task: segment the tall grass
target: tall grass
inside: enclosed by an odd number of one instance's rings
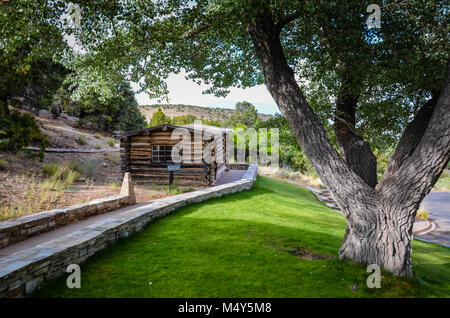
[[[173,185],[161,186],[152,185],[152,190],[159,191],[163,192],[165,196],[177,195],[178,194],[195,191],[195,188],[193,187],[182,187],[175,185],[177,184],[171,184]]]
[[[80,174],[84,176],[88,179],[92,177],[94,171],[96,166],[95,162],[91,161],[81,162],[75,161],[77,160],[72,160],[69,165],[70,165],[71,169],[75,170],[76,171]]]
[[[25,194],[15,203],[10,205],[2,205],[0,208],[0,222],[11,218],[15,218],[54,208],[54,204],[64,198],[64,191],[79,179],[80,173],[74,170],[68,165],[62,165],[55,163],[43,165],[42,171],[46,178],[40,182],[33,176],[23,175],[22,178],[24,178],[26,186]]]
[[[262,166],[258,166],[258,173],[262,175],[277,177],[283,179],[288,179],[309,185],[321,188],[325,187],[321,181],[317,176],[313,175],[307,175],[303,174],[298,171],[295,171],[288,167],[280,167]]]

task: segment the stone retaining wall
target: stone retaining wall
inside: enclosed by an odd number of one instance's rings
[[[51,231],[55,229],[68,224],[77,222],[91,216],[108,212],[129,205],[129,198],[126,194],[113,196],[89,201],[85,203],[38,213],[2,222],[0,222],[0,249],[12,244],[29,238],[42,233]]]
[[[244,163],[229,163],[231,164],[227,164],[227,168],[231,170],[247,170],[249,168],[250,164]]]
[[[98,222],[83,229],[54,240],[45,243],[16,253],[0,261],[0,297],[21,297],[31,293],[42,283],[53,279],[65,273],[68,265],[73,264],[81,264],[90,257],[110,244],[135,232],[141,230],[155,219],[163,217],[178,208],[193,203],[202,202],[211,198],[251,189],[257,174],[257,165],[250,165],[241,180],[235,182],[188,193],[173,196],[154,201],[147,204]]]

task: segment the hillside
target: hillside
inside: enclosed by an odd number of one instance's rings
[[[160,106],[165,115],[171,117],[185,115],[192,115],[200,119],[225,121],[230,117],[234,110],[233,109],[219,108],[213,108],[197,106],[189,105],[167,105],[156,104],[152,105],[147,105],[139,106],[139,109],[144,117],[145,117],[147,122],[149,122],[154,112],[156,112]],[[258,114],[259,118],[263,121],[267,120],[275,116],[272,115],[262,114]]]
[[[40,129],[49,142],[49,148],[83,150],[87,152],[46,152],[43,161],[33,159],[26,150],[18,152],[0,151],[0,222],[9,219],[84,202],[95,199],[117,194],[120,189],[120,159],[117,141],[112,138],[111,134],[98,128],[77,125],[78,118],[65,115],[56,119],[47,111],[41,111],[38,115],[21,110],[34,116],[39,124]],[[155,188],[139,186],[135,188],[138,202],[145,202],[169,195],[165,188]]]

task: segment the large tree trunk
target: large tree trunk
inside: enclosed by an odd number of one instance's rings
[[[355,129],[356,119],[356,108],[359,97],[353,94],[348,93],[344,87],[338,97],[336,103],[336,114],[334,126],[336,139],[340,152],[344,159],[352,170],[371,187],[374,188],[377,183],[377,161],[369,145]]]
[[[416,208],[413,206],[409,206],[409,202],[388,202],[381,200],[367,204],[367,200],[364,200],[359,210],[349,210],[344,212],[347,217],[347,225],[345,237],[339,253],[340,259],[350,259],[360,263],[369,264],[377,264],[394,274],[405,276],[412,276],[412,271],[410,255],[411,255],[411,248],[410,243],[413,237],[412,230]]]
[[[408,276],[412,275],[410,242],[412,238],[412,227],[416,211],[425,195],[429,192],[448,162],[450,154],[450,84],[448,79],[437,103],[427,128],[415,149],[404,161],[401,168],[386,177],[374,188],[362,179],[343,159],[332,146],[320,122],[306,101],[294,77],[294,73],[287,63],[280,40],[280,28],[275,26],[269,10],[248,19],[247,30],[251,37],[265,77],[266,86],[290,125],[301,147],[322,180],[332,193],[347,219],[347,231],[340,253],[340,258],[348,258],[361,263],[370,264],[378,264],[394,274]]]

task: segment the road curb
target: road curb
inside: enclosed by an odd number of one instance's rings
[[[414,235],[423,235],[433,231],[436,229],[436,224],[430,221],[426,220],[427,224],[427,226],[423,229],[419,231],[413,232]]]

